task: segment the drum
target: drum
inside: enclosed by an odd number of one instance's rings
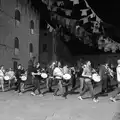
[[[71,79],[71,75],[69,74],[65,74],[64,76],[63,74],[63,79],[67,80]]]
[[[60,68],[56,67],[53,72],[53,76],[63,76],[62,70]]]
[[[27,79],[27,77],[28,76],[25,75],[21,76],[21,80],[24,81],[28,80]]]
[[[63,77],[57,76],[55,76],[55,79],[61,80],[62,78]]]
[[[4,75],[4,80],[7,80],[5,81],[10,80],[10,77],[6,75],[5,77]]]
[[[45,73],[41,73],[41,77],[45,79],[49,76]]]
[[[92,79],[96,82],[100,82],[101,80],[100,76],[96,73],[95,72],[92,76]]]

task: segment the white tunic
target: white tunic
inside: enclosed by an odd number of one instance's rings
[[[120,65],[118,65],[116,69],[117,75],[117,81],[120,82]]]

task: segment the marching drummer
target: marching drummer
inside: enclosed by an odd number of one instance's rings
[[[66,64],[63,68],[63,75],[64,73],[62,83],[63,93],[62,97],[63,97],[67,98],[68,92],[68,86],[70,82],[71,76],[67,65]],[[64,75],[68,76],[66,77],[65,79]],[[70,76],[69,79],[67,77]]]
[[[56,82],[57,80],[57,86],[55,90],[53,95],[56,96],[57,96],[58,91],[61,90],[63,91],[62,81],[63,79],[63,71],[61,65],[61,63],[59,61],[58,64],[57,63],[53,71],[53,77],[54,75]]]
[[[32,73],[33,77],[34,75],[33,79],[33,83],[34,87],[31,93],[31,95],[35,96],[36,95],[35,91],[38,90],[38,93],[41,98],[43,95],[41,92],[40,87],[40,82],[41,78],[40,73],[41,68],[40,63],[36,63],[36,67],[35,65],[33,72]]]
[[[3,93],[4,91],[4,76],[5,70],[3,64],[0,68],[0,88],[1,86]]]
[[[96,96],[94,94],[93,86],[91,81],[92,75],[91,62],[90,61],[86,61],[86,65],[84,69],[83,70],[82,75],[84,78],[85,82],[84,86],[84,90],[81,92],[80,93],[80,97],[79,95],[78,99],[83,100],[82,96],[84,95],[87,90],[89,90],[92,98],[94,102],[98,102],[98,100]]]
[[[15,73],[16,79],[17,79],[15,91],[19,91],[18,92],[20,95],[22,93],[21,88],[21,84],[22,82],[21,77],[23,73],[24,75],[24,69],[23,71],[22,66],[23,65],[19,64],[17,69]]]

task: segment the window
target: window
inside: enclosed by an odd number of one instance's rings
[[[33,56],[33,44],[31,43],[29,44],[29,48],[30,58],[34,57]]]
[[[43,44],[43,52],[47,52],[48,51],[47,48],[47,44]]]
[[[17,65],[18,65],[17,61],[14,61],[13,64],[14,71],[15,70],[17,69]]]
[[[20,23],[21,19],[21,15],[19,10],[17,8],[15,11],[15,24],[18,26]]]
[[[30,22],[30,33],[33,34],[34,34],[34,21],[32,19]]]
[[[19,54],[19,39],[16,37],[15,36],[14,42],[14,46],[15,52],[14,50],[16,56],[17,55]]]
[[[0,10],[2,7],[2,1],[0,0]]]
[[[33,44],[31,42],[29,45],[29,52],[32,53],[33,53]]]

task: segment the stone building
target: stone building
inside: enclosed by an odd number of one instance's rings
[[[28,4],[27,0],[0,0],[0,65],[4,65],[6,69],[7,68],[11,67],[16,68],[17,64],[22,64],[26,69],[28,65],[28,61],[33,57],[36,57],[36,61],[38,60],[39,52],[39,16],[35,10],[30,7],[30,3]]]

